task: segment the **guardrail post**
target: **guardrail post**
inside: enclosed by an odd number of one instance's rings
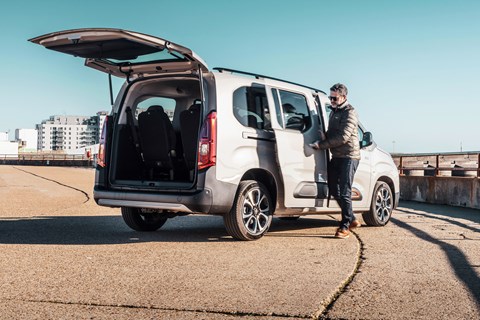
[[[434,176],[438,176],[439,172],[439,156],[437,153],[436,157],[436,161],[435,170]]]
[[[400,175],[403,175],[403,156],[400,156],[399,168],[400,170]]]
[[[477,167],[477,177],[480,178],[480,153],[478,154]]]

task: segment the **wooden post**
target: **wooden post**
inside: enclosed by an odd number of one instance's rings
[[[480,178],[480,153],[478,154],[477,167],[477,177]]]

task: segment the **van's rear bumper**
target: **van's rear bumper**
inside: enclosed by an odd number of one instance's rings
[[[188,191],[154,191],[116,190],[108,189],[101,185],[97,184],[94,189],[94,199],[98,205],[111,207],[133,207],[140,208],[161,209],[174,212],[195,213],[201,213],[222,215],[230,211],[233,205],[238,184],[223,182],[216,179],[216,168],[212,167],[198,175],[197,189]]]
[[[177,193],[171,194],[148,193],[117,191],[94,191],[94,199],[98,205],[111,207],[133,207],[140,208],[161,209],[175,212],[196,213],[210,213],[213,199],[211,190],[207,189],[202,189],[204,190],[191,194],[181,194]]]

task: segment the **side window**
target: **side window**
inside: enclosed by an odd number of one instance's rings
[[[311,119],[307,102],[306,98],[303,95],[286,91],[279,90],[281,103],[283,111],[283,121],[285,129],[291,129],[300,131],[304,131],[310,127],[311,127]]]
[[[256,86],[250,87],[241,87],[234,91],[233,96],[233,112],[236,119],[244,126],[259,129],[271,129],[270,114],[267,101],[266,91],[264,87]]]

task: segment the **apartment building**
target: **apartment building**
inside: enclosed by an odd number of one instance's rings
[[[37,149],[40,151],[62,151],[69,152],[78,149],[97,144],[100,136],[104,121],[108,112],[101,111],[94,116],[85,116],[57,115],[51,116],[48,120],[44,120],[35,126],[38,131],[38,144]]]

